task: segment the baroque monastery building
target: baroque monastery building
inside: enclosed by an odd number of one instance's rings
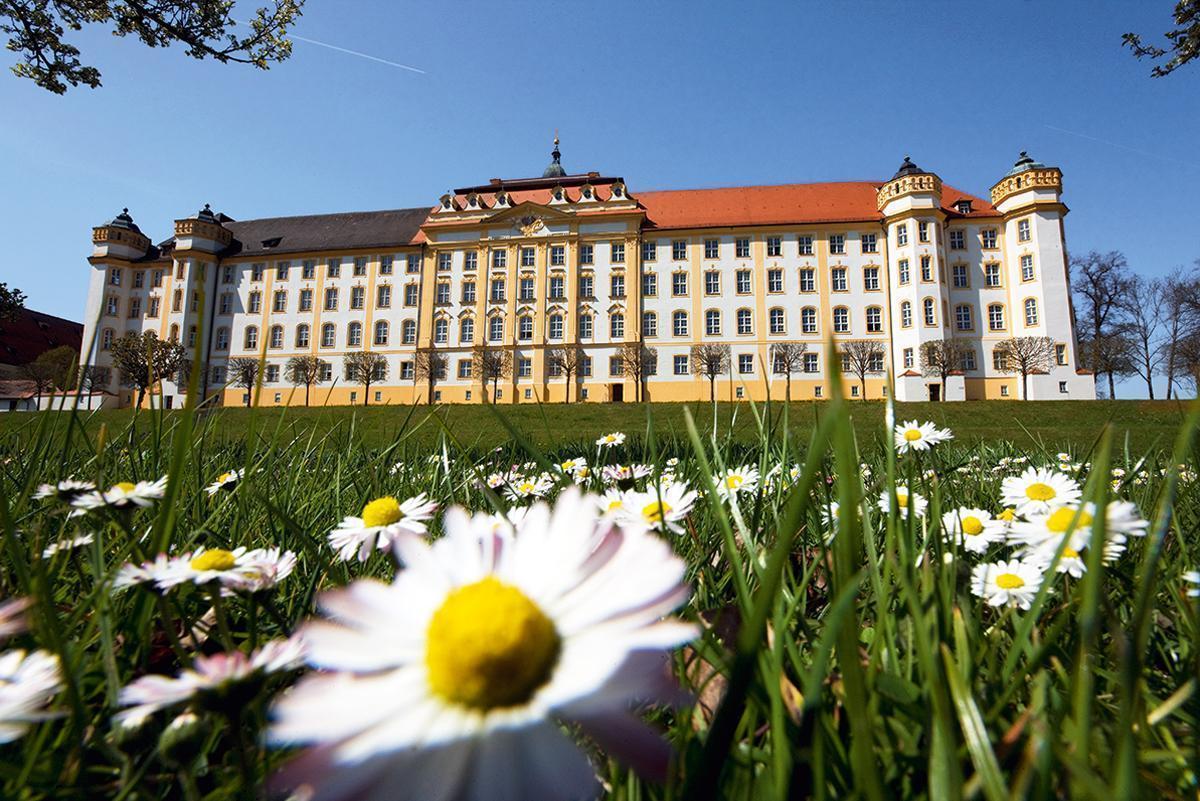
[[[248,389],[232,386],[229,361],[240,356],[263,360],[260,405],[304,404],[306,392],[287,381],[286,362],[295,355],[315,355],[324,360],[322,382],[312,387],[313,403],[408,403],[428,400],[428,352],[444,354],[445,372],[432,387],[435,402],[479,403],[496,393],[501,403],[580,401],[632,401],[640,394],[622,353],[643,342],[646,398],[657,402],[709,399],[710,383],[692,354],[694,345],[728,345],[728,369],[714,382],[718,400],[783,398],[788,377],[772,357],[775,342],[806,343],[789,376],[792,399],[817,399],[831,396],[827,343],[875,339],[885,348],[865,381],[866,398],[883,397],[891,377],[898,401],[939,399],[942,379],[921,374],[921,343],[954,338],[970,346],[961,368],[945,381],[945,399],[1019,398],[1022,378],[1004,371],[994,348],[1013,337],[1049,337],[1055,345],[1050,368],[1028,378],[1029,399],[1095,398],[1093,376],[1079,369],[1065,255],[1061,171],[1025,156],[992,187],[988,201],[953,188],[907,159],[891,180],[635,192],[620,177],[563,170],[556,138],[552,162],[541,177],[489,182],[444,194],[434,207],[237,221],[206,206],[196,215],[175,221],[174,237],[154,246],[126,211],[94,230],[84,340],[92,365],[111,367],[110,343],[127,332],[150,330],[180,342],[202,366],[204,396],[232,406],[248,401]],[[387,359],[369,388],[345,378],[344,357],[366,349]],[[163,404],[181,406],[186,387],[162,381]],[[496,387],[484,385],[481,364],[508,364]],[[127,406],[135,395],[109,371],[107,387]],[[579,357],[575,375],[566,376],[557,357],[565,353]],[[846,376],[846,395],[860,397],[859,378]]]

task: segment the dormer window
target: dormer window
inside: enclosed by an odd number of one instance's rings
[[[613,198],[619,198],[623,196],[624,189],[622,184],[618,183],[613,184],[611,193]]]
[[[468,206],[471,208],[478,208],[478,196],[473,193],[468,196]]]
[[[582,198],[586,200],[591,200],[593,196],[592,188],[586,185],[582,190]]]
[[[267,239],[261,241],[261,246],[265,249],[269,249],[277,247],[281,241],[281,237],[276,237]]]
[[[555,189],[553,196],[556,201],[563,201],[563,189]]]
[[[451,210],[451,198],[447,195],[442,198],[441,204],[443,209],[447,210]]]
[[[964,215],[969,214],[972,209],[972,203],[968,200],[958,200],[955,205],[957,212]]]
[[[496,202],[497,206],[507,206],[509,202],[507,194],[503,192],[501,192],[496,195]]]

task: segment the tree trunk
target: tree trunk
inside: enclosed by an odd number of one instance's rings
[[[1109,398],[1111,400],[1116,400],[1115,389],[1114,371],[1110,369],[1108,372]]]
[[[144,399],[146,389],[139,387],[137,393],[136,408],[140,408]]]
[[[1026,401],[1028,400],[1027,381],[1027,373],[1023,370],[1021,374],[1022,380],[1022,395],[1021,399]]]
[[[946,400],[946,380],[947,376],[943,375],[941,378],[941,391],[939,400],[943,402]]]
[[[715,376],[710,377],[710,401],[715,403]]]
[[[311,382],[306,383],[305,405],[307,408],[310,404],[310,396]]]
[[[865,376],[860,376],[861,399],[859,400],[865,401],[867,398]]]
[[[785,376],[785,394],[786,402],[790,404],[791,400],[790,385],[790,371]]]

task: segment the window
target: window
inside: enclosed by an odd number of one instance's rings
[[[883,358],[879,355],[872,355],[868,361],[868,372],[883,372]]]
[[[918,240],[922,243],[927,243],[930,241],[929,234],[929,224],[925,221],[918,221]]]
[[[593,365],[592,357],[588,356],[584,356],[581,361],[581,365],[579,369],[579,375],[582,377],[591,377],[593,373]],[[587,399],[587,388],[583,388],[581,396],[583,399]]]
[[[657,295],[657,274],[652,273],[644,273],[642,277],[642,294],[646,297],[653,297]]]
[[[364,308],[365,302],[365,288],[361,286],[357,286],[351,288],[350,305],[351,310],[360,310]]]
[[[1038,307],[1037,300],[1033,298],[1029,298],[1024,301],[1025,327],[1030,327],[1037,326],[1039,321]]]
[[[517,361],[517,371],[518,377],[532,377],[532,359],[528,357],[520,357]]]
[[[553,300],[561,300],[565,298],[565,277],[561,275],[555,275],[550,278],[549,285],[549,298]]]
[[[379,271],[381,275],[391,275],[393,272],[393,257],[390,255],[384,255],[380,257],[380,264]]]
[[[589,339],[593,337],[593,316],[589,314],[583,314],[578,318],[579,336],[582,339]]]
[[[931,257],[927,255],[923,255],[920,260],[921,268],[921,280],[924,282],[933,282],[933,272],[932,268]]]
[[[1005,353],[998,347],[993,350],[992,357],[993,368],[997,371],[1006,371],[1007,367],[1007,359]]]
[[[353,261],[353,275],[361,277],[366,275],[367,271],[367,258],[362,256],[356,256]]]
[[[873,234],[862,234],[860,239],[861,245],[861,252],[865,254],[868,253],[877,253],[877,235]]]
[[[829,240],[830,254],[837,255],[841,255],[845,254],[845,236],[841,234],[829,235]]]
[[[327,259],[327,276],[333,278],[340,277],[340,259],[335,258]]]
[[[965,238],[963,230],[951,230],[949,233],[949,246],[951,250],[965,250]]]
[[[624,338],[624,315],[621,313],[614,313],[610,315],[610,339],[616,340]]]
[[[838,267],[831,270],[831,276],[832,290],[842,292],[847,291],[847,270],[843,267]]]
[[[160,299],[157,297],[150,297],[148,303],[147,317],[158,317],[160,310]],[[229,301],[231,304],[231,297]]]
[[[330,348],[335,346],[336,328],[333,323],[326,323],[322,325],[321,342],[321,347]]]
[[[524,315],[518,318],[518,339],[524,341],[531,340],[533,335],[533,317]]]
[[[1067,366],[1067,348],[1065,344],[1055,344],[1055,360],[1057,365],[1062,366]]]
[[[994,229],[983,229],[981,232],[981,241],[983,249],[997,249],[997,231]]]
[[[709,270],[704,273],[704,277],[705,295],[712,296],[719,295],[721,291],[721,275],[719,271],[713,270]],[[682,274],[684,278],[686,286],[686,274]]]
[[[952,284],[954,288],[968,288],[969,284],[968,269],[966,265],[960,264],[952,265]]]
[[[144,288],[145,284],[145,277],[146,275],[144,270],[134,270],[133,275],[133,284],[134,288]]]
[[[908,328],[912,326],[912,303],[906,300],[901,302],[900,307],[900,323],[902,328]]]
[[[257,313],[261,312],[262,297],[260,291],[253,291],[248,294],[247,311],[250,313]],[[181,310],[182,306],[182,294],[180,290],[175,290],[173,296],[172,309],[177,312]]]
[[[1034,272],[1032,255],[1025,254],[1020,257],[1021,280],[1025,282],[1032,281],[1035,277]]]
[[[258,346],[258,328],[255,326],[248,326],[244,332],[244,337],[243,346],[245,350],[255,350]]]
[[[868,333],[880,333],[882,330],[882,313],[880,307],[876,306],[871,306],[866,309],[866,328]]]
[[[751,254],[749,238],[743,237],[735,240],[735,258],[749,258]],[[780,255],[778,252],[774,255]]]
[[[784,289],[783,275],[783,271],[778,268],[767,270],[767,288],[769,293],[782,293]]]
[[[216,351],[225,351],[228,349],[230,340],[230,333],[229,329],[225,327],[221,327],[216,330],[215,341],[214,346]],[[107,329],[105,333],[111,335],[111,331]],[[102,344],[102,349],[107,349]]]
[[[708,310],[705,314],[705,332],[707,336],[719,336],[721,333],[721,314],[719,310]]]
[[[326,288],[324,295],[324,310],[329,311],[336,310],[338,305],[338,288]]]
[[[435,286],[435,303],[441,305],[449,304],[451,297],[451,286],[449,281],[439,281]]]
[[[676,261],[682,261],[687,259],[687,242],[684,240],[676,240],[672,242],[672,259]]]
[[[472,363],[471,359],[462,359],[458,361],[457,375],[459,379],[467,379],[471,378],[472,370]]]
[[[594,298],[594,278],[590,275],[586,275],[579,278],[579,293],[581,298],[588,299]]]
[[[550,339],[559,340],[563,338],[564,334],[564,317],[560,314],[551,314],[548,319],[548,335]]]
[[[406,261],[406,272],[410,274],[420,273],[422,260],[420,254],[417,253],[407,254]]]
[[[594,264],[594,246],[591,244],[580,244],[579,259],[580,264],[589,265]]]
[[[625,244],[622,242],[612,242],[610,245],[610,261],[613,263],[625,263]]]
[[[957,331],[969,331],[973,329],[973,322],[972,307],[968,305],[962,304],[955,307],[955,318]]]
[[[440,271],[447,271],[452,268],[453,254],[450,252],[439,252],[437,258],[437,269]]]
[[[133,318],[141,316],[141,299],[136,297],[135,297],[130,299],[128,311],[128,317]]]
[[[464,304],[473,304],[476,300],[476,281],[463,281],[461,285],[461,302]]]
[[[504,302],[506,299],[506,283],[504,278],[492,278],[490,285],[490,293],[489,297],[491,302]]]
[[[750,294],[752,290],[752,274],[750,270],[737,270],[735,274],[736,288],[737,294]]]
[[[475,251],[469,251],[464,254],[464,271],[473,271],[478,269],[478,253]]]
[[[610,356],[609,363],[609,374],[614,377],[623,375],[623,364],[620,356]]]
[[[1027,219],[1023,219],[1018,222],[1018,242],[1027,242],[1031,240],[1031,232],[1030,221]]]
[[[657,257],[657,243],[652,241],[642,242],[641,251],[641,256],[643,261],[656,261]]]
[[[524,267],[534,267],[536,263],[536,250],[532,247],[522,247],[520,250],[520,264]]]
[[[299,310],[302,312],[308,312],[312,310],[313,306],[313,290],[310,288],[300,289],[299,298]]]
[[[460,320],[459,327],[460,327],[459,338],[460,344],[472,343],[474,338],[474,320],[470,317],[465,317]]]
[[[550,264],[553,266],[565,266],[565,247],[561,245],[553,245],[550,250]]]
[[[687,355],[673,355],[673,371],[674,375],[688,375],[689,358]]]
[[[361,347],[362,343],[362,324],[356,321],[349,324],[347,336],[347,344],[351,347]]]
[[[331,363],[327,362],[323,362],[320,367],[320,375],[321,381],[331,381],[333,377],[333,367]]]
[[[535,299],[535,278],[522,276],[519,280],[518,296],[521,301],[531,301]]]
[[[903,366],[906,368],[912,368],[914,365],[914,349],[910,347],[903,350]]]
[[[672,274],[672,295],[676,297],[686,296],[688,293],[688,273],[684,272],[676,272]]]
[[[769,332],[776,335],[786,333],[786,319],[784,309],[777,307],[769,309]]]
[[[280,369],[279,365],[271,364],[265,365],[264,383],[277,383],[280,378]]]
[[[812,353],[805,353],[803,361],[803,372],[808,373],[819,373],[819,365],[818,354]]]
[[[936,302],[931,298],[925,298],[923,301],[923,320],[925,326],[934,326],[937,324],[936,313]]]
[[[818,332],[817,317],[817,310],[813,307],[804,307],[801,311],[801,331],[805,334],[814,334]]]
[[[910,268],[910,264],[908,259],[900,259],[898,263],[898,282],[901,286],[909,283],[911,279]]]
[[[1065,381],[1059,381],[1059,392],[1063,394],[1068,393],[1068,383]]]
[[[704,259],[717,259],[719,256],[719,239],[706,239],[704,242]]]
[[[753,323],[752,312],[748,309],[739,309],[736,314],[737,332],[740,335],[749,335],[753,333]]]
[[[988,308],[989,329],[993,331],[1001,331],[1005,329],[1004,308],[1002,304],[990,304]]]
[[[164,270],[154,270],[152,274],[152,287],[159,288],[162,286],[164,274]]]
[[[417,326],[415,320],[406,320],[402,322],[401,335],[402,344],[409,345],[416,343]]]
[[[283,290],[278,290],[273,293],[272,311],[275,313],[281,313],[286,312],[287,298],[287,293]]]
[[[1000,267],[999,263],[990,263],[984,265],[985,281],[986,288],[997,288],[1002,286],[1002,281]]]
[[[302,262],[302,279],[307,280],[311,280],[315,278],[316,264],[315,260],[308,259]]]
[[[295,346],[298,348],[305,348],[309,347],[310,341],[310,326],[306,324],[301,324],[296,327],[295,336]]]
[[[963,352],[962,367],[964,371],[973,371],[977,369],[977,365],[975,351],[972,349],[968,349]]]
[[[448,343],[449,321],[444,318],[439,318],[434,321],[434,342],[438,344],[444,344]]]
[[[895,230],[896,234],[896,241],[898,246],[904,246],[908,244],[908,232],[907,223],[897,225]]]
[[[642,317],[642,333],[643,337],[657,337],[657,315],[653,312],[643,312]]]
[[[502,340],[504,335],[504,321],[502,316],[497,315],[489,318],[489,329],[488,333],[489,341],[496,342]]]
[[[283,327],[279,325],[275,325],[270,328],[269,335],[269,347],[273,349],[278,349],[283,347],[284,341],[284,332]]]
[[[815,270],[811,268],[805,268],[800,270],[800,291],[807,293],[816,291]]]
[[[264,267],[263,263],[255,263],[251,265],[251,281],[258,282],[263,281]],[[178,267],[179,269],[177,277],[182,277],[182,263],[179,263]]]
[[[221,276],[221,283],[226,285],[234,283],[234,265],[226,265],[222,267]],[[155,271],[155,275],[153,276],[154,286],[160,286],[162,271]]]
[[[400,364],[400,380],[413,380],[415,375],[414,363],[410,361],[402,361]]]
[[[754,371],[754,354],[738,354],[738,372],[741,374],[752,374]]]
[[[672,330],[673,336],[680,337],[687,337],[689,334],[689,321],[687,311],[678,310],[672,313]]]
[[[798,255],[803,256],[810,256],[814,254],[813,245],[813,237],[809,235],[797,236],[798,248]]]
[[[850,317],[848,308],[842,306],[833,308],[833,329],[835,333],[849,333],[850,329]]]
[[[869,291],[876,291],[880,289],[879,280],[879,267],[865,267],[863,271],[864,279],[864,290]]]
[[[780,257],[782,254],[782,239],[778,236],[771,236],[766,238],[766,248],[768,257]],[[745,256],[749,256],[748,248]],[[748,239],[746,242],[748,246]]]
[[[625,278],[623,274],[618,274],[610,276],[610,298],[625,298]]]
[[[507,251],[502,249],[496,249],[491,251],[491,263],[493,268],[498,269],[504,269],[507,265]]]

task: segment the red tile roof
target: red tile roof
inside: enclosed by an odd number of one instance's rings
[[[79,323],[23,308],[16,319],[0,321],[0,364],[21,365],[32,362],[43,352],[62,345],[69,345],[78,351],[81,345],[83,326]]]

